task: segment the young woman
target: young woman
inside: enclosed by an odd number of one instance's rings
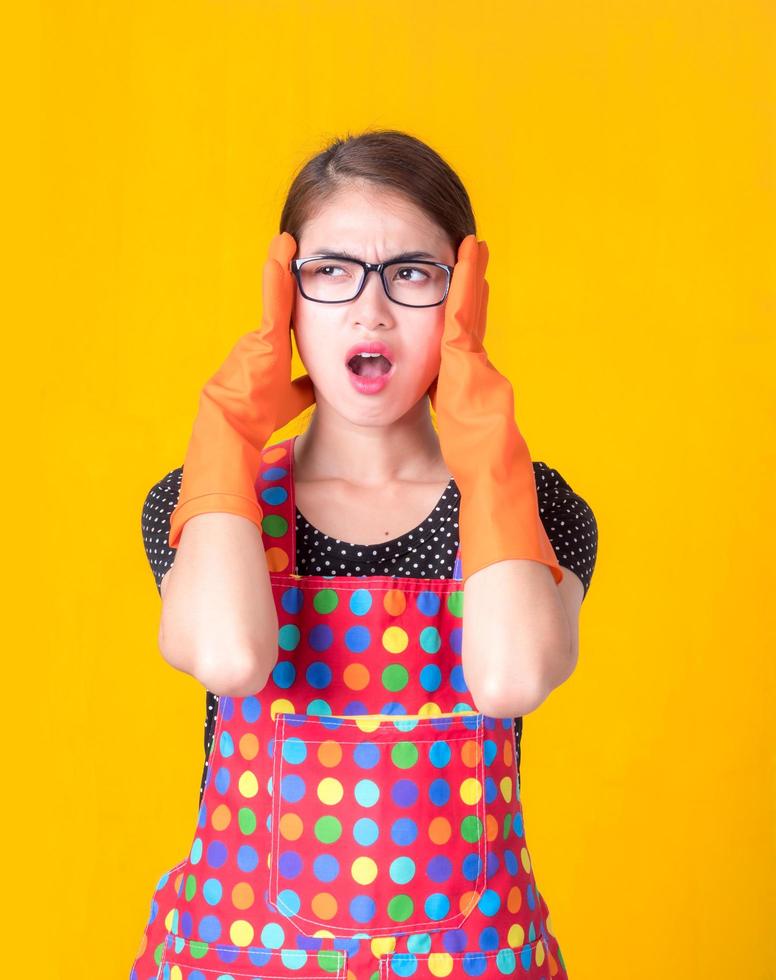
[[[579,610],[596,564],[597,525],[589,507],[553,468],[532,460],[514,419],[513,389],[485,355],[488,246],[477,241],[470,200],[458,177],[432,149],[409,135],[384,130],[337,141],[306,164],[293,182],[265,268],[262,326],[239,341],[218,373],[205,385],[183,467],[169,472],[149,493],[143,509],[143,539],[163,602],[159,644],[167,662],[199,679],[207,690],[206,753],[197,823],[188,855],[161,877],[130,980],[316,977],[381,980],[391,977],[567,977],[563,958],[532,868],[520,800],[521,723],[576,667]],[[315,404],[310,424],[300,436],[268,444],[270,435]],[[291,329],[308,374],[291,380]]]

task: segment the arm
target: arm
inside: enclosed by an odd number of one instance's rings
[[[262,689],[277,659],[277,618],[263,545],[258,529],[251,521],[233,514],[211,513],[196,515],[185,524],[177,550],[168,547],[169,517],[179,498],[181,467],[171,472],[150,491],[143,508],[143,533],[146,550],[163,602],[158,639],[160,651],[170,665],[197,678],[209,691],[238,697]]]
[[[592,576],[597,552],[597,525],[593,512],[557,472],[541,462],[534,462],[541,519],[565,576],[557,586],[547,566],[531,560],[500,561],[480,569],[467,580],[464,591],[465,622],[463,646],[463,671],[478,709],[494,717],[522,716],[537,708],[555,688],[567,680],[577,665],[579,613]]]

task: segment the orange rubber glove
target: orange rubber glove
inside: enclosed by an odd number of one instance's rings
[[[263,513],[256,496],[255,481],[259,471],[261,451],[274,431],[285,425],[315,401],[314,389],[308,374],[291,381],[292,351],[289,326],[297,284],[290,270],[290,262],[297,248],[296,240],[286,231],[273,237],[263,271],[263,310],[261,327],[240,338],[219,370],[204,386],[183,467],[180,497],[170,519],[169,546],[177,549],[184,524],[192,517],[207,512],[226,512],[249,518],[260,530]]]
[[[512,559],[529,559],[548,565],[557,585],[564,577],[539,515],[534,469],[529,450],[514,418],[514,395],[511,382],[492,365],[483,346],[489,289],[485,276],[489,253],[486,243],[470,233],[460,244],[446,303],[440,372],[427,393],[436,412],[442,455],[460,490],[459,532],[464,583],[473,573],[495,562]]]

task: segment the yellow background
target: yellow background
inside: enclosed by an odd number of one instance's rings
[[[533,455],[556,468],[593,507],[599,526],[599,559],[582,612],[579,668],[525,723],[522,776],[528,843],[572,980],[776,978],[773,690],[774,311],[774,34],[775,6],[754,0],[359,3],[355,1],[46,3],[24,28],[31,51],[3,73],[18,138],[9,142],[10,286],[19,308],[7,324],[3,391],[6,422],[6,634],[4,861],[4,977],[108,978],[128,976],[159,875],[185,856],[194,833],[203,760],[204,688],[165,663],[155,644],[160,604],[143,548],[139,516],[148,488],[183,460],[201,387],[241,334],[259,324],[261,268],[293,171],[332,136],[374,127],[400,128],[429,142],[459,171],[490,249],[488,355],[515,385],[518,421]]]

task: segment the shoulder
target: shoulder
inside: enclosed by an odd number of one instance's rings
[[[146,495],[143,506],[143,520],[153,522],[158,521],[159,517],[165,513],[168,517],[177,502],[180,491],[182,476],[182,465],[170,471],[153,485]]]
[[[577,494],[560,472],[543,461],[533,461],[537,492],[537,496],[540,508],[549,511],[556,517],[568,514],[574,514],[594,522],[595,518],[592,509],[587,501],[581,495]]]
[[[573,492],[571,486],[558,470],[545,462],[540,460],[533,460],[534,472],[538,489],[541,489],[546,495],[556,497],[565,493]]]
[[[162,578],[174,560],[175,552],[169,545],[170,517],[177,503],[181,488],[182,466],[170,471],[153,485],[148,492],[143,503],[141,518],[141,528],[146,555],[159,592]]]
[[[540,517],[562,567],[575,573],[581,580],[584,590],[583,599],[587,594],[596,562],[598,545],[598,528],[595,515],[589,503],[575,491],[559,471],[543,461],[533,461]]]

